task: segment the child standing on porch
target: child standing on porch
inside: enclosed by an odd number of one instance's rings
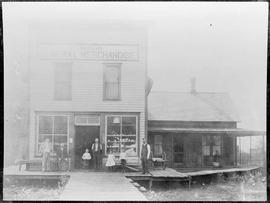
[[[108,166],[109,171],[113,171],[113,167],[115,166],[115,157],[112,152],[112,150],[110,150],[110,152],[108,156],[108,157],[106,164],[107,168]]]
[[[89,167],[89,163],[91,159],[91,156],[88,149],[86,149],[85,152],[82,157],[83,163],[83,168],[88,168]]]
[[[125,148],[121,148],[121,152],[119,158],[121,162],[122,170],[123,174],[125,172],[126,166],[126,155]]]

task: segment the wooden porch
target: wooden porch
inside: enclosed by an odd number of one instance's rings
[[[135,181],[149,181],[149,189],[151,190],[152,185],[154,181],[158,181],[161,182],[165,181],[172,182],[187,182],[190,190],[191,186],[191,182],[193,177],[196,177],[208,175],[222,174],[237,173],[244,173],[246,172],[259,170],[261,168],[258,166],[250,166],[248,167],[243,167],[229,168],[201,170],[193,171],[186,171],[184,172],[180,170],[176,170],[171,168],[167,168],[164,170],[151,170],[150,169],[149,174],[144,174],[136,172],[130,173],[125,173],[125,176]]]

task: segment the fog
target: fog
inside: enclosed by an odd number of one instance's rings
[[[62,20],[67,21],[94,20],[112,21],[110,20],[131,21],[140,21],[148,26],[148,49],[147,62],[148,74],[154,80],[153,90],[176,91],[182,91],[186,92],[190,90],[190,77],[197,77],[197,91],[208,92],[228,92],[233,100],[241,119],[238,127],[260,130],[266,130],[266,89],[268,9],[267,3],[225,3],[215,2],[207,3],[173,2],[167,3],[147,2],[139,2],[135,3],[127,2],[95,3],[91,2],[80,3],[76,2],[60,3],[53,2],[47,3],[34,3],[4,2],[3,8],[4,45],[5,63],[5,76],[8,77],[8,71],[23,71],[27,67],[23,65],[27,60],[27,43],[28,23],[32,20]],[[5,97],[16,94],[5,78]]]

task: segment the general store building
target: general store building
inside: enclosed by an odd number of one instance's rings
[[[39,23],[31,25],[29,30],[30,36],[30,122],[29,155],[30,159],[40,159],[41,155],[39,151],[40,145],[46,138],[50,139],[54,150],[63,142],[71,160],[71,168],[80,168],[81,157],[86,148],[90,148],[95,138],[99,138],[103,148],[103,162],[107,161],[106,156],[111,150],[117,157],[121,147],[125,147],[130,162],[138,162],[141,140],[146,136],[146,91],[147,87],[146,62],[146,32],[144,28],[135,25],[108,23],[51,23]]]

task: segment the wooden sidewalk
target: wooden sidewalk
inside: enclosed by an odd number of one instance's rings
[[[112,172],[113,173],[105,172],[75,172],[71,174],[70,179],[65,188],[60,198],[62,200],[70,201],[74,200],[81,201],[147,201],[146,197],[131,183],[125,177],[122,173]]]
[[[126,173],[125,176],[134,180],[140,181],[144,180],[145,181],[149,181],[149,189],[151,189],[154,181],[158,181],[160,182],[165,181],[184,182],[188,182],[189,187],[190,189],[191,181],[191,177],[183,173],[177,171],[171,168],[167,168],[164,170],[151,170],[150,169],[149,174],[133,173]]]
[[[149,181],[149,189],[151,189],[153,181],[168,181],[181,182],[183,181],[188,182],[189,188],[191,187],[191,181],[193,177],[199,176],[212,175],[220,173],[225,173],[244,172],[251,171],[259,169],[261,167],[256,166],[252,166],[250,167],[229,168],[223,169],[203,170],[192,172],[181,172],[171,168],[167,168],[164,170],[151,170],[150,169],[149,174],[133,173],[126,173],[125,176],[134,180],[140,181],[145,180],[145,181]]]

